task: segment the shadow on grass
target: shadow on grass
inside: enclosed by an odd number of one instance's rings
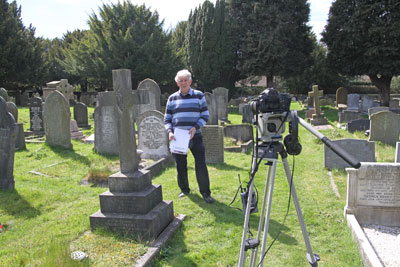
[[[228,171],[235,170],[237,171],[242,170],[248,170],[248,167],[240,167],[233,165],[228,164],[224,163],[226,164],[208,164],[206,165],[215,167],[218,170],[230,170]]]
[[[33,218],[40,215],[41,213],[39,210],[31,206],[29,202],[28,202],[18,193],[16,189],[8,191],[0,190],[0,209],[6,212],[6,213],[15,217],[24,218]]]
[[[86,165],[89,166],[92,164],[88,158],[81,155],[77,154],[74,150],[60,147],[53,147],[46,144],[47,147],[56,154],[63,158],[73,159],[73,160],[81,162]]]
[[[211,204],[206,203],[199,195],[195,194],[189,194],[188,196],[190,200],[197,204],[200,208],[209,210],[216,217],[216,222],[225,223],[233,223],[239,225],[243,225],[244,221],[244,214],[239,210],[235,208],[229,206],[215,199],[215,203]],[[280,223],[270,218],[269,225],[269,235],[268,240],[273,241],[269,238],[275,238],[281,230],[278,238],[279,242],[290,245],[297,245],[297,240],[283,232],[290,231],[291,230],[287,226]],[[251,229],[257,229],[260,218],[260,211],[256,214],[252,214],[250,218]],[[259,210],[261,207],[259,205]]]

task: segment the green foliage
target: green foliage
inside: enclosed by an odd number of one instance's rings
[[[41,84],[43,80],[42,48],[40,39],[34,37],[35,30],[32,26],[26,27],[23,25],[21,17],[21,7],[18,7],[15,1],[10,3],[6,0],[0,0],[0,85],[8,89],[23,86],[37,86]]]
[[[234,83],[239,79],[238,72],[236,68],[236,59],[237,57],[235,43],[237,40],[233,31],[232,22],[228,15],[227,5],[224,0],[217,0],[215,5],[209,1],[205,1],[202,5],[197,8],[190,14],[186,31],[186,49],[188,66],[192,70],[194,79],[197,83],[199,87],[206,91],[210,91],[217,87],[234,88]]]
[[[171,33],[171,41],[175,52],[178,58],[181,65],[182,65],[182,69],[186,67],[186,49],[185,34],[188,23],[187,21],[180,21],[175,28]]]
[[[277,75],[285,77],[293,76],[302,73],[303,69],[308,67],[311,63],[312,41],[309,37],[310,35],[310,28],[307,24],[310,10],[309,5],[306,0],[295,0],[277,1],[255,0],[245,2],[237,0],[231,0],[230,4],[232,11],[232,17],[238,21],[236,30],[241,39],[239,51],[240,57],[239,63],[246,74],[249,75],[267,76],[267,87],[273,87],[273,77]]]
[[[339,0],[334,2],[331,7],[327,26],[322,34],[323,38],[322,41],[326,43],[328,47],[328,60],[330,65],[338,72],[348,75],[368,75],[375,86],[377,86],[381,93],[381,103],[385,105],[389,104],[390,85],[392,77],[400,74],[400,6],[397,1],[377,0],[379,1],[359,0]]]

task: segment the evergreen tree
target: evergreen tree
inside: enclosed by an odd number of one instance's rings
[[[328,62],[334,69],[343,74],[350,75],[368,75],[372,83],[379,89],[381,97],[380,101],[382,105],[388,106],[390,98],[390,85],[393,76],[400,74],[400,6],[399,1],[391,0],[338,0],[332,3],[329,14],[328,22],[322,35],[323,37],[322,41],[328,46]]]
[[[200,88],[208,91],[220,86],[228,88],[234,88],[234,83],[238,80],[239,76],[235,65],[237,57],[234,39],[233,29],[228,14],[226,4],[224,0],[217,0],[215,6],[210,1],[206,1],[192,12],[189,17],[186,33],[187,62],[190,69],[192,70],[194,78]]]
[[[309,38],[310,34],[310,28],[307,24],[310,10],[309,5],[306,0],[282,0],[278,1],[268,0],[251,0],[246,2],[238,0],[230,0],[231,15],[237,22],[238,27],[237,32],[241,39],[241,44],[238,51],[240,56],[239,63],[243,72],[249,75],[267,76],[267,87],[273,87],[273,77],[277,75],[287,77],[298,75],[311,64],[312,40]]]
[[[182,67],[182,69],[186,67],[186,50],[185,33],[187,26],[187,21],[180,21],[175,28],[171,33],[171,40],[174,50],[174,52],[177,56]]]

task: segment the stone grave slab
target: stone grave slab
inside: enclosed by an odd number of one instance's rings
[[[207,125],[218,125],[218,116],[217,103],[214,95],[208,92],[205,92],[204,95],[206,100],[209,113],[209,120],[207,121]]]
[[[348,110],[344,110],[338,113],[339,124],[340,123],[347,123],[351,121],[360,119],[361,117],[361,113],[357,111]]]
[[[26,149],[25,136],[24,134],[23,123],[16,123],[16,135],[15,146],[15,150],[22,150]]]
[[[348,94],[347,105],[347,110],[352,111],[359,111],[360,107],[360,95],[358,94]]]
[[[380,141],[386,144],[395,145],[399,141],[400,123],[400,115],[394,113],[389,111],[381,111],[370,116],[370,130],[369,141]]]
[[[347,130],[352,133],[356,131],[360,131],[364,132],[367,130],[369,130],[370,124],[370,120],[368,119],[356,119],[358,120],[353,120],[347,123]]]
[[[252,123],[253,121],[254,116],[251,103],[250,105],[248,102],[246,105],[245,103],[242,109],[242,123]]]
[[[216,125],[206,125],[202,127],[203,143],[204,141],[205,151],[206,163],[224,163],[224,152],[223,127]]]
[[[356,159],[362,162],[375,162],[375,142],[370,142],[366,140],[356,139],[340,139],[331,141],[343,149]],[[324,144],[324,167],[330,169],[334,168],[343,170],[346,168],[351,166],[328,147]]]
[[[400,163],[372,163],[362,162],[360,169],[348,168],[346,170],[348,174],[347,179],[348,188],[347,189],[347,199],[345,209],[345,214],[353,214],[357,219],[360,224],[374,224],[400,227]]]
[[[87,107],[84,103],[78,102],[76,102],[74,106],[74,119],[76,122],[78,127],[83,128],[91,128],[91,125],[88,124],[88,111]]]
[[[229,90],[225,88],[221,87],[219,87],[212,90],[213,94],[215,97],[217,104],[218,119],[222,121],[228,121],[228,96]]]

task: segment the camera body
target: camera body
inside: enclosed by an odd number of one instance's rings
[[[279,93],[276,89],[272,88],[268,88],[264,90],[252,104],[252,107],[254,114],[261,113],[278,113],[289,112],[290,108],[291,98],[289,94],[285,93]]]

